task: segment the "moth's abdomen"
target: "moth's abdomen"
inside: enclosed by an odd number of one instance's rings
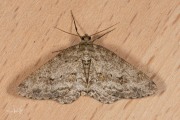
[[[86,83],[88,83],[89,79],[89,75],[91,64],[91,58],[89,54],[88,55],[88,51],[85,51],[82,57],[82,62],[84,71],[84,75],[86,79]]]

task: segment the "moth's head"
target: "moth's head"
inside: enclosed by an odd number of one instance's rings
[[[91,36],[90,36],[87,34],[86,34],[80,38],[82,39],[80,40],[87,42],[91,40]]]

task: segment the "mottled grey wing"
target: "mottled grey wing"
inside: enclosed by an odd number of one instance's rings
[[[154,94],[157,88],[154,82],[149,79],[149,77],[142,72],[132,66],[121,58],[120,58],[115,54],[107,49],[103,47],[98,45],[94,45],[94,48],[96,52],[93,54],[91,70],[92,71],[91,78],[88,95],[103,103],[112,103],[120,99],[127,98],[140,98],[146,96],[148,96]]]
[[[38,70],[36,71],[28,77],[18,86],[19,94],[25,97],[33,99],[52,99],[57,101],[61,103],[70,103],[76,100],[80,95],[80,91],[81,91],[85,88],[84,84],[82,80],[84,76],[83,77],[83,72],[82,63],[80,59],[80,55],[78,52],[78,46],[76,45],[64,50],[61,52],[54,58],[48,62]]]

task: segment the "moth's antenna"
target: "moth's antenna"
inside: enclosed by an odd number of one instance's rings
[[[78,35],[71,33],[68,32],[56,27],[57,26],[53,27],[63,32],[71,35],[78,36]]]
[[[81,36],[78,31],[75,20],[71,9],[71,13],[75,27],[76,32],[81,39]]]
[[[119,24],[119,22],[105,29],[98,32],[91,35],[89,36],[93,36],[104,31],[109,29],[113,27],[118,24]]]
[[[99,39],[105,35],[113,31],[114,29],[115,31],[115,28],[113,29],[109,31],[108,31],[100,36],[96,38],[93,40],[91,41],[93,42]]]

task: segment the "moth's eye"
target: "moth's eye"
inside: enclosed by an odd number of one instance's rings
[[[83,40],[84,40],[84,37],[80,38]]]
[[[89,41],[91,38],[89,35],[88,37]]]

